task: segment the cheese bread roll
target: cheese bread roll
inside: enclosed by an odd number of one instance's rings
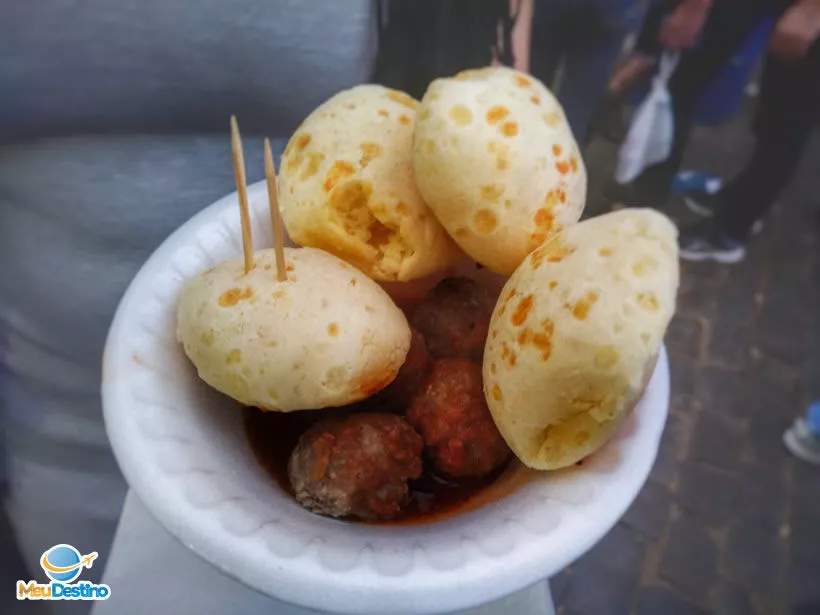
[[[403,93],[374,85],[363,85],[337,94],[310,114],[292,137],[284,154],[280,171],[280,204],[287,231],[296,243],[325,250],[347,261],[378,281],[407,281],[429,275],[453,265],[461,253],[423,201],[415,184],[412,163],[412,140],[418,102]]]
[[[242,258],[228,261],[194,277],[185,286],[178,305],[178,338],[203,381],[245,405],[284,412],[346,405],[371,396],[392,382],[404,361],[410,346],[410,329],[404,314],[378,285],[354,267],[321,250],[285,248],[288,281],[278,282],[274,249],[255,252],[255,268],[246,274]]]
[[[493,313],[485,353],[483,370],[486,399],[499,430],[520,460],[531,468],[548,470],[570,466],[593,452],[605,443],[640,399],[654,367],[668,325],[674,313],[679,276],[676,227],[656,210],[625,210],[590,219],[566,229],[531,254],[509,279]]]
[[[417,120],[414,153],[416,181],[422,196],[449,233],[467,254],[495,272],[509,276],[530,252],[560,230],[578,222],[585,204],[587,185],[586,171],[577,145],[558,101],[540,82],[515,70],[498,67],[463,72],[454,78],[436,80],[431,84],[422,101]]]

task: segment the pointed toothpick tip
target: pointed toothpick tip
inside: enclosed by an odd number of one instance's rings
[[[277,267],[277,276],[279,281],[287,281],[285,256],[284,255],[284,231],[278,203],[278,190],[276,178],[276,173],[269,138],[264,138],[264,158],[266,178],[273,238]]]
[[[231,115],[231,132],[232,154],[237,189],[239,200],[245,270],[246,274],[254,267],[253,250],[253,245],[248,202],[246,174],[243,149],[236,116]]]

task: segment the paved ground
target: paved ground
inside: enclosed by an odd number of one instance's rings
[[[790,458],[781,445],[781,434],[812,396],[820,397],[820,234],[820,143],[817,139],[798,178],[776,208],[744,263],[731,267],[703,264],[683,267],[678,313],[667,336],[673,374],[671,414],[650,480],[625,518],[599,545],[553,581],[553,593],[562,615],[682,615],[712,613],[723,615],[820,614],[820,470]],[[742,164],[751,142],[742,117],[720,130],[700,130],[689,152],[692,166],[730,175]],[[595,143],[587,158],[598,187],[611,168],[612,147]],[[600,200],[593,194],[592,207],[600,207]],[[670,213],[677,214],[683,209],[673,204]]]

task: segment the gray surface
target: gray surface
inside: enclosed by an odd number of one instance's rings
[[[181,0],[39,0],[35,2],[4,2],[0,33],[0,140],[98,133],[177,133],[224,132],[226,115],[236,112],[247,131],[263,131],[273,136],[287,136],[310,110],[331,94],[368,76],[375,40],[373,0],[316,1],[286,0],[233,0],[230,4],[216,0],[199,0],[194,3]]]

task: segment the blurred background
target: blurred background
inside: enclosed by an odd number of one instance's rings
[[[559,612],[566,615],[820,614],[820,466],[820,418],[807,410],[818,391],[820,344],[820,142],[813,134],[820,105],[820,3],[816,0],[355,0],[301,3],[294,0],[170,1],[40,0],[35,3],[4,3],[0,9],[0,398],[2,422],[0,554],[0,613],[14,613],[13,581],[35,574],[42,547],[61,542],[86,543],[101,553],[100,576],[126,489],[104,437],[98,392],[102,346],[116,303],[139,266],[167,235],[199,209],[234,189],[232,169],[226,164],[228,115],[241,117],[248,152],[261,152],[261,136],[272,136],[279,151],[303,117],[331,94],[361,82],[376,81],[421,97],[431,79],[474,67],[505,63],[531,73],[557,92],[583,152],[590,178],[587,217],[626,205],[658,207],[681,228],[682,274],[678,311],[667,336],[673,378],[671,410],[657,461],[645,488],[620,524],[588,554],[550,582]],[[651,92],[659,61],[665,54],[678,62],[666,86],[675,129],[661,159],[642,166],[629,181],[616,182],[635,112]],[[27,604],[21,612],[37,612],[41,605]],[[249,155],[248,169],[263,168]]]

